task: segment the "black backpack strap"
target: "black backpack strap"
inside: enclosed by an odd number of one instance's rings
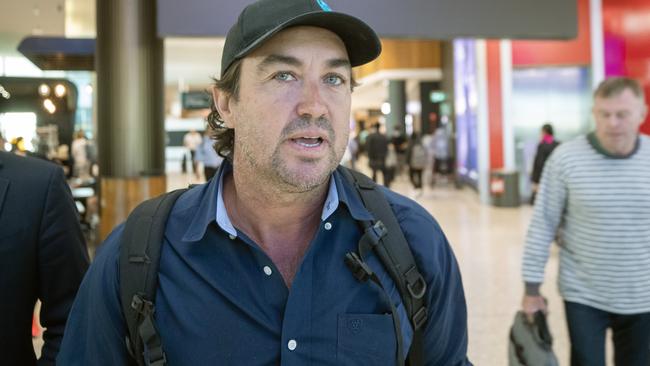
[[[126,342],[129,352],[138,365],[145,365],[162,366],[166,364],[166,360],[161,341],[155,325],[154,318],[155,307],[154,303],[158,282],[158,269],[166,221],[176,200],[187,189],[179,189],[146,201],[142,203],[133,210],[127,219],[121,239],[119,270],[120,274],[120,292],[122,307],[128,331]],[[144,353],[145,349],[148,357],[146,361]]]
[[[384,196],[377,188],[376,183],[366,176],[358,172],[340,166],[339,170],[347,180],[353,184],[366,208],[375,217],[375,223],[363,223],[365,232],[359,243],[359,253],[362,259],[367,251],[372,250],[378,257],[395,283],[414,331],[413,340],[408,356],[407,365],[414,366],[423,364],[423,348],[422,329],[427,319],[427,312],[425,295],[427,288],[426,283],[416,265],[415,260],[398,222],[388,202]]]

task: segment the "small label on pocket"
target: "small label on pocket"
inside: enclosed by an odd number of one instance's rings
[[[396,337],[391,314],[338,314],[338,327],[337,360],[339,365],[362,365],[366,366],[383,365],[393,365],[396,353]]]
[[[359,318],[352,318],[347,320],[347,327],[352,334],[358,334],[362,331],[363,325],[363,320]]]

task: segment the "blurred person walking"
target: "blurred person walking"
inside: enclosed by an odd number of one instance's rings
[[[430,184],[432,187],[435,185],[438,175],[448,176],[452,174],[453,170],[450,147],[450,139],[446,125],[440,124],[436,129],[430,141],[431,147],[430,147],[433,152],[432,175]]]
[[[397,155],[394,147],[392,144],[388,144],[388,148],[386,157],[385,162],[385,167],[384,171],[385,177],[384,184],[388,189],[395,177],[398,161]]]
[[[381,170],[382,176],[382,180],[385,186],[386,184],[385,161],[388,149],[388,141],[387,136],[380,132],[381,126],[378,122],[374,126],[375,131],[369,134],[366,138],[366,149],[369,161],[369,166],[372,172],[372,179],[376,182],[378,182],[377,172]]]
[[[84,132],[81,130],[75,134],[75,137],[71,144],[71,152],[73,167],[73,176],[75,177],[84,178],[90,175],[90,160],[88,154],[88,142]]]
[[[423,172],[428,163],[428,153],[422,142],[420,135],[416,132],[414,132],[411,137],[407,151],[407,158],[409,169],[409,177],[415,191],[414,193],[415,197],[419,197],[422,193],[422,180]]]
[[[215,174],[223,161],[223,157],[220,156],[215,149],[214,145],[214,141],[211,137],[212,129],[206,128],[204,132],[202,143],[197,147],[196,151],[195,160],[203,165],[204,175],[206,181],[210,180]]]
[[[539,184],[545,163],[553,150],[559,145],[559,141],[555,139],[552,125],[546,122],[541,129],[541,139],[538,145],[534,159],[533,168],[531,176],[532,188],[531,204],[534,204],[535,197],[537,193]]]
[[[547,312],[547,306],[539,290],[544,278],[544,268],[549,256],[549,246],[556,237],[560,248],[559,290],[563,298],[571,343],[571,366],[605,366],[605,330],[612,328],[615,365],[620,366],[647,366],[650,362],[650,200],[650,137],[639,134],[639,127],[646,117],[647,111],[643,90],[637,81],[627,78],[611,78],[602,82],[595,91],[592,112],[596,123],[595,131],[560,145],[551,154],[544,167],[524,250],[522,271],[525,284],[525,293],[522,304],[523,311],[530,316],[537,311]]]
[[[408,152],[408,140],[406,136],[402,131],[398,130],[394,130],[390,141],[393,145],[398,159],[398,164],[396,170],[396,175],[401,175],[405,167],[409,165],[407,154]]]
[[[88,257],[75,206],[61,168],[55,164],[40,159],[18,156],[0,151],[0,293],[3,299],[0,303],[0,363],[4,365],[54,365],[58,353],[69,312],[79,285],[88,266]],[[40,359],[36,360],[32,340],[32,316],[37,299],[41,301],[40,314],[41,324],[47,329],[42,336],[44,341]]]
[[[198,176],[198,172],[196,158],[196,151],[199,146],[203,142],[203,138],[201,134],[195,130],[191,129],[184,135],[183,140],[183,144],[184,146],[190,154],[190,162],[192,173]],[[184,153],[182,161],[182,171],[186,173],[186,163],[187,155],[188,154]]]

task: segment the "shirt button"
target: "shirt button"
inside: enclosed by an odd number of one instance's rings
[[[263,269],[264,273],[268,276],[270,276],[272,273],[272,269],[268,266],[264,266]]]
[[[332,224],[329,222],[325,223],[324,226],[325,230],[330,230],[332,228]]]
[[[236,236],[231,234],[230,233],[229,237],[231,240],[235,240],[236,238]]]
[[[290,340],[289,340],[288,344],[288,348],[290,351],[294,351],[297,347],[297,343],[296,340],[292,340],[294,339]]]

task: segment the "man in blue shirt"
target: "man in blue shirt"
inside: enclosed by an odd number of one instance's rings
[[[389,295],[373,282],[358,282],[344,263],[345,254],[356,249],[362,233],[358,221],[373,219],[351,186],[336,169],[347,145],[351,95],[354,84],[351,68],[375,60],[381,48],[379,39],[371,28],[357,18],[331,11],[322,0],[261,0],[245,8],[226,38],[220,78],[213,87],[214,107],[208,120],[216,132],[216,148],[226,159],[212,181],[187,191],[178,199],[167,221],[160,262],[155,319],[169,365],[395,365],[398,340],[391,314],[391,302],[397,306],[405,354],[414,336],[396,287],[380,262],[371,255],[367,261]],[[446,238],[433,218],[419,204],[381,187],[396,216],[427,285],[426,302],[430,314],[423,331],[425,365],[469,365],[466,355],[467,343],[466,305],[459,270]],[[119,297],[119,250],[123,226],[118,227],[105,242],[82,285],[72,311],[58,362],[62,365],[121,365],[129,362],[125,339],[127,333]]]

